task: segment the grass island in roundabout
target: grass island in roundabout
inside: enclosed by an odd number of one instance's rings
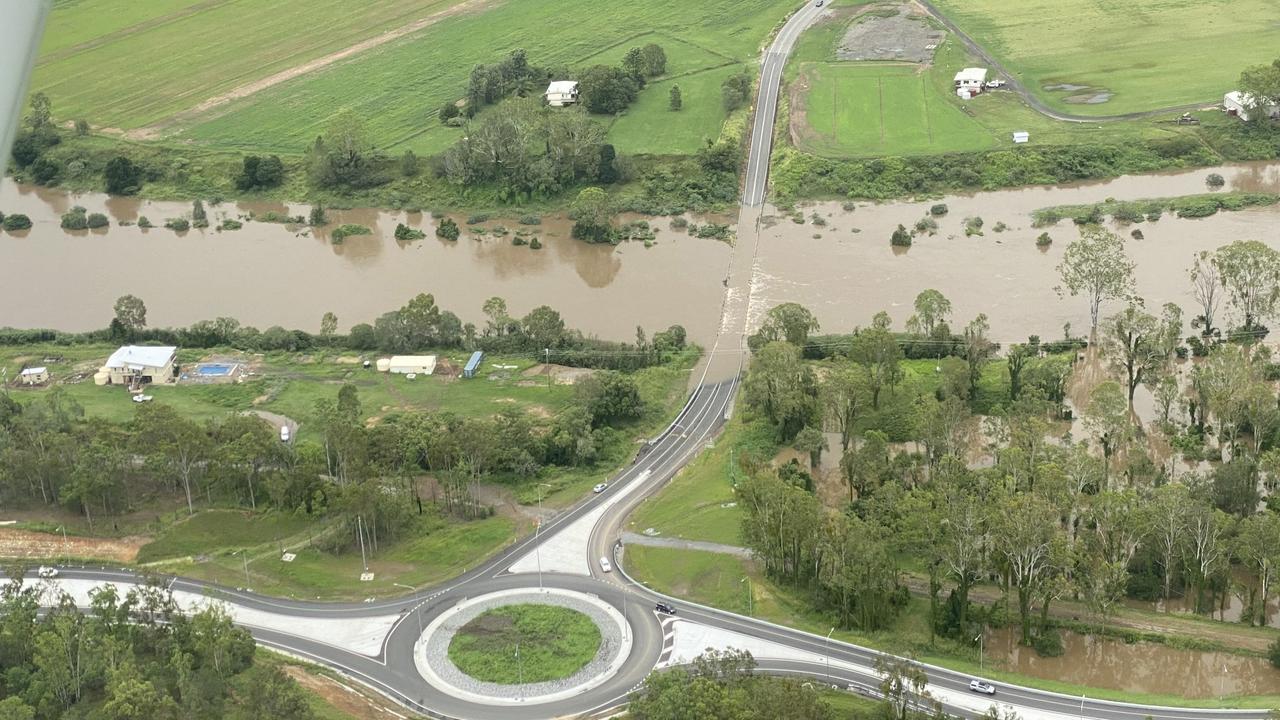
[[[582,669],[597,655],[601,644],[601,633],[596,623],[584,613],[562,606],[527,603],[501,606],[484,612],[473,618],[456,631],[448,647],[448,657],[460,671],[477,680],[506,685],[546,682],[568,678]]]

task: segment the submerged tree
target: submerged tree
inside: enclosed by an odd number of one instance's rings
[[[1134,262],[1125,254],[1123,238],[1100,227],[1092,226],[1082,231],[1081,238],[1069,244],[1058,268],[1062,284],[1056,289],[1060,295],[1066,292],[1072,296],[1083,295],[1088,299],[1092,329],[1096,330],[1099,322],[1099,314],[1102,303],[1108,300],[1120,299],[1132,292]]]

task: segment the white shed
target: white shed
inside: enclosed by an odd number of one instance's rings
[[[1234,115],[1245,121],[1249,120],[1249,112],[1253,109],[1254,101],[1250,94],[1236,90],[1225,94],[1223,100],[1223,109],[1230,115]],[[1263,108],[1268,118],[1280,118],[1280,106],[1275,103],[1268,103]]]
[[[577,81],[554,81],[549,84],[545,94],[548,104],[554,107],[560,107],[572,104],[577,102],[579,93]]]
[[[390,358],[388,369],[390,373],[431,375],[435,369],[437,357],[432,355],[424,356],[394,356]]]
[[[1025,131],[1016,131],[1012,133],[1012,139],[1015,144],[1023,144],[1029,142],[1029,132]]]
[[[954,75],[954,84],[956,88],[971,88],[976,94],[985,84],[988,71],[986,68],[965,68]]]
[[[43,385],[49,381],[49,374],[46,367],[32,367],[21,370],[19,377],[20,383],[24,385]]]

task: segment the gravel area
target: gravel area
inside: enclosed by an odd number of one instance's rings
[[[913,14],[909,7],[903,6],[895,16],[881,17],[873,13],[868,13],[850,25],[836,52],[837,59],[850,61],[889,60],[920,62],[930,62],[938,43],[942,42],[945,33],[931,25],[923,16]]]
[[[427,638],[425,645],[425,660],[430,669],[445,683],[467,692],[494,698],[506,698],[516,700],[554,694],[574,689],[608,670],[617,658],[624,645],[624,630],[615,618],[594,602],[572,595],[564,595],[553,592],[530,591],[526,593],[504,595],[477,602],[452,616]],[[448,648],[456,632],[480,614],[496,608],[515,604],[539,604],[560,606],[583,613],[594,621],[601,633],[601,644],[596,656],[574,675],[560,680],[520,685],[507,685],[480,681],[467,675],[457,668],[448,657]]]

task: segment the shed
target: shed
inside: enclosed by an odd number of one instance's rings
[[[1234,115],[1245,121],[1250,119],[1250,111],[1255,110],[1256,103],[1250,94],[1236,90],[1225,94],[1223,100],[1223,109],[1230,115]],[[1273,119],[1280,118],[1280,105],[1273,103],[1268,103],[1263,106],[1266,116]]]
[[[120,384],[135,387],[145,383],[168,382],[172,381],[175,375],[176,352],[177,348],[173,346],[122,346],[110,356],[104,366],[100,369],[99,374],[106,374],[107,382],[111,384]]]
[[[482,351],[474,351],[464,367],[463,374],[463,378],[472,378],[483,360],[484,354]]]
[[[979,91],[984,86],[988,72],[987,68],[965,68],[955,74],[954,79],[954,85],[958,88],[970,88]]]
[[[579,93],[577,81],[553,81],[549,85],[545,93],[545,97],[549,105],[556,107],[560,107],[572,104],[577,102]]]
[[[392,373],[431,375],[435,369],[437,357],[433,355],[423,356],[391,356],[388,366],[388,371]]]
[[[1015,144],[1023,144],[1029,141],[1029,131],[1016,131],[1012,133],[1012,139]]]
[[[50,377],[46,367],[33,367],[22,369],[19,375],[19,380],[21,384],[30,386],[33,385],[42,385],[48,382]]]

